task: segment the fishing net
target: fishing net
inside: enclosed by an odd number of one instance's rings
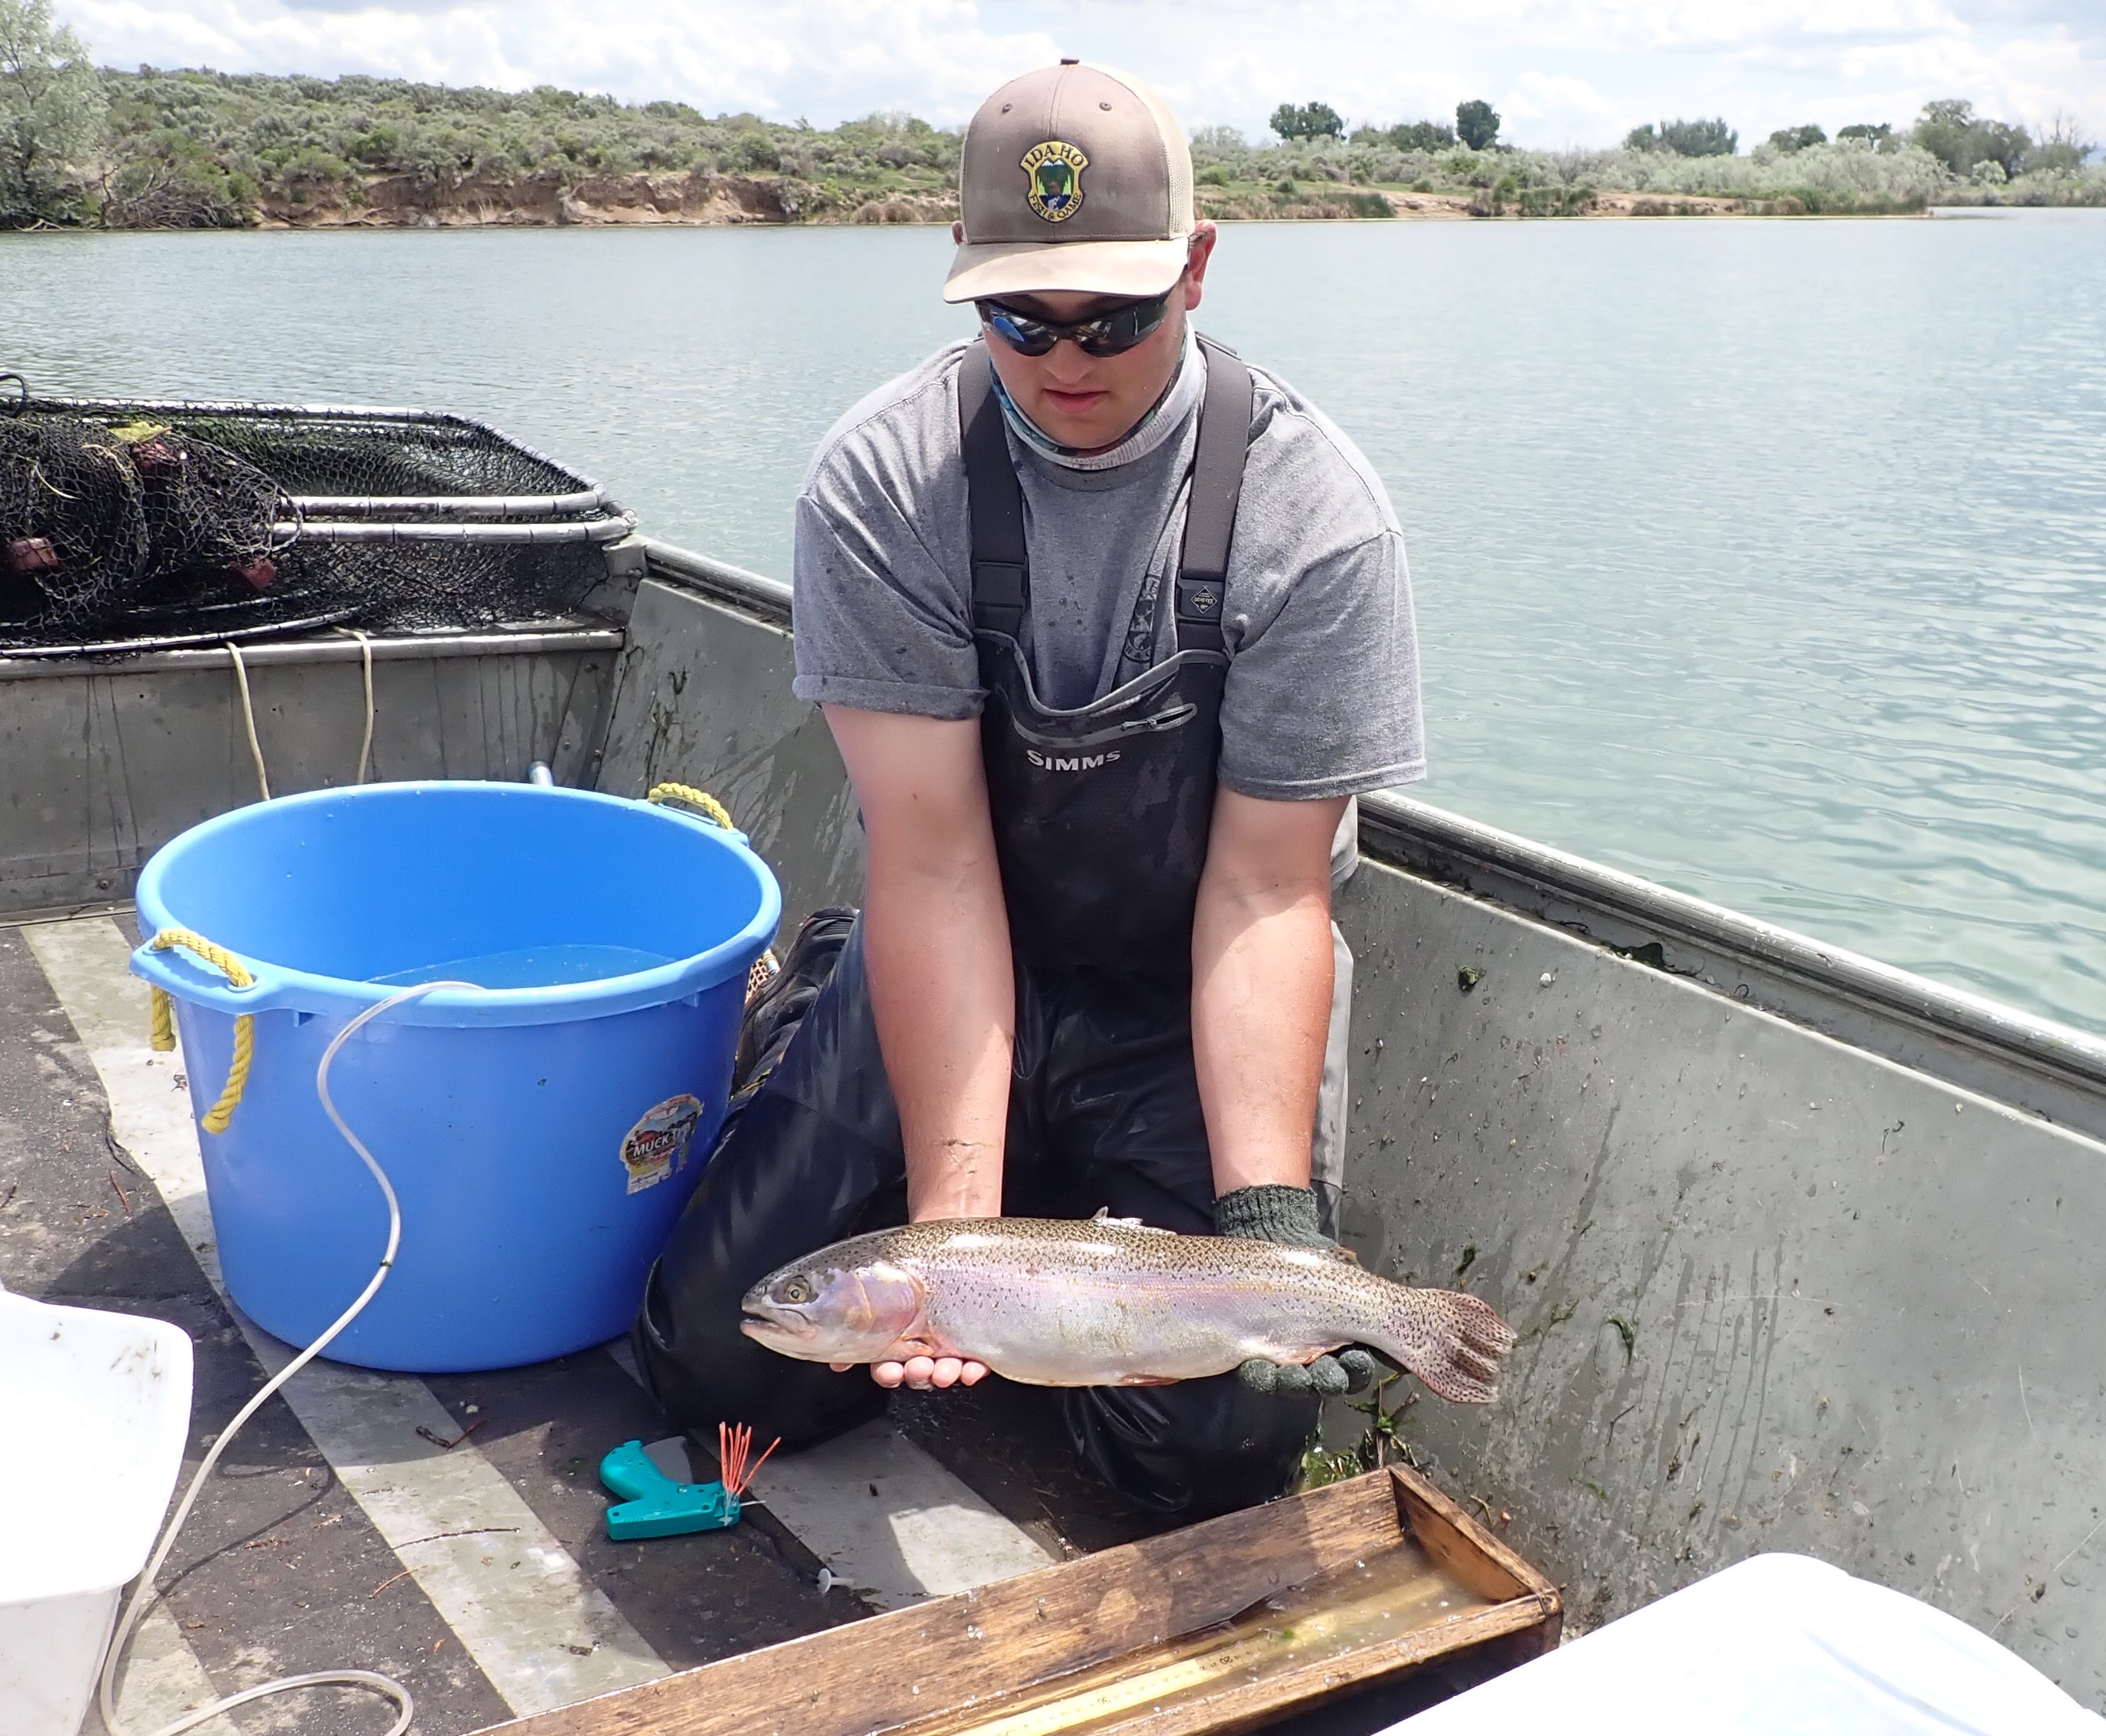
[[[464,630],[568,616],[607,573],[603,547],[630,534],[634,523],[595,485],[480,424],[460,418],[409,412],[28,399],[0,418],[0,650],[54,653],[153,649],[346,625],[371,631]]]

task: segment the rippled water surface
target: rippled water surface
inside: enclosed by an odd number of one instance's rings
[[[1292,379],[1359,440],[1387,481],[1410,537],[1425,652],[1432,776],[1418,792],[1441,805],[2054,1016],[2106,1029],[2106,215],[2080,212],[1917,222],[1239,226],[1226,234],[1201,325]],[[948,246],[941,231],[693,231],[0,237],[0,360],[50,391],[419,403],[480,415],[607,482],[656,535],[786,576],[790,502],[809,446],[853,398],[962,328],[934,295]]]

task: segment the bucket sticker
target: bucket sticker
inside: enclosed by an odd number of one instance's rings
[[[665,1180],[680,1166],[704,1110],[701,1102],[692,1095],[683,1094],[667,1100],[652,1109],[630,1129],[621,1146],[620,1156],[628,1174],[627,1193],[633,1195]]]

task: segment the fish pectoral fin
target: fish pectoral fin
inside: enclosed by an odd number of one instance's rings
[[[1100,1206],[1089,1221],[1156,1233],[1169,1235],[1178,1233],[1149,1224],[1136,1218],[1115,1218],[1109,1215],[1109,1206]]]
[[[1154,1387],[1179,1384],[1177,1377],[1136,1375],[1121,1376],[1109,1384],[1123,1388]]]
[[[939,1357],[960,1354],[946,1348],[921,1339],[909,1337],[896,1340],[884,1350],[870,1358],[872,1362],[902,1361],[917,1356]]]
[[[1280,1366],[1307,1366],[1323,1356],[1342,1347],[1336,1343],[1319,1345],[1274,1348],[1263,1353],[1265,1359]]]

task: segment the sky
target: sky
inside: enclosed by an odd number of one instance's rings
[[[1354,123],[1450,117],[1459,100],[1484,96],[1502,114],[1508,141],[1544,148],[1610,144],[1644,120],[1723,114],[1750,144],[1786,125],[1909,120],[1929,98],[1963,96],[1987,114],[2037,126],[2062,113],[2094,138],[2106,132],[2106,0],[56,0],[100,63],[330,74],[355,72],[518,89],[541,83],[827,126],[877,110],[903,110],[944,124],[962,123],[988,90],[1014,74],[1069,54],[1118,67],[1157,86],[1189,126],[1229,123],[1257,138],[1278,102],[1324,100]]]

